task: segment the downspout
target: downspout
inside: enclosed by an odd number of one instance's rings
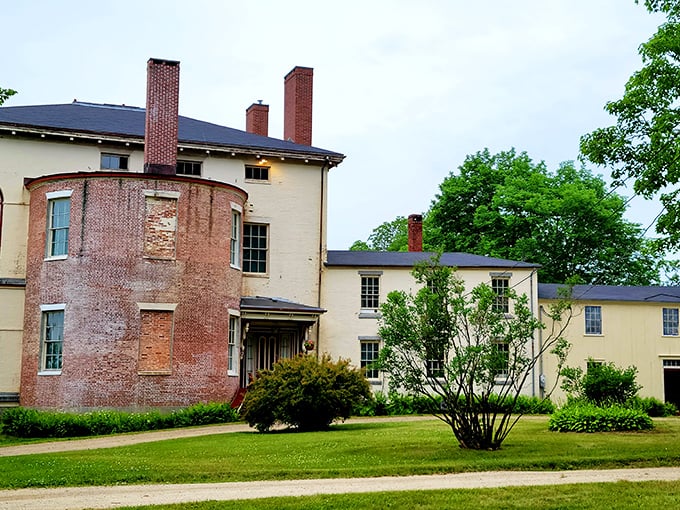
[[[531,315],[535,317],[534,306],[534,275],[536,274],[536,270],[533,270],[531,274],[530,281],[530,293],[531,297],[530,302],[530,307]],[[532,366],[532,397],[536,397],[536,382],[535,363]],[[532,359],[535,358],[535,332],[532,341]],[[540,351],[540,335],[539,337],[539,353]],[[539,329],[539,336],[540,334],[540,327]],[[539,319],[540,321],[540,314]]]
[[[331,167],[327,160],[321,167],[320,172],[320,197],[319,220],[319,229],[318,278],[317,286],[318,290],[317,295],[317,307],[321,308],[322,277],[324,258],[324,232],[325,182],[325,171]],[[316,341],[316,356],[319,357],[320,348],[320,321],[321,315],[319,315],[319,319],[317,320]]]
[[[539,361],[539,379],[540,383],[539,385],[540,393],[540,397],[543,398],[545,397],[545,383],[543,382],[545,378],[543,370],[543,355],[541,354]],[[543,344],[543,329],[539,327],[539,348],[542,352]],[[542,324],[543,321],[544,309],[542,305],[539,308],[539,320]]]

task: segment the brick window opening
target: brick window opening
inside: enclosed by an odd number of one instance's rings
[[[125,155],[106,153],[101,153],[101,169],[110,170],[128,170],[128,164],[129,156]]]
[[[247,223],[243,225],[243,271],[253,273],[267,273],[268,234],[268,225],[260,224],[249,224]]]
[[[144,256],[151,258],[163,259],[167,259],[171,260],[175,258],[176,248],[177,208],[177,199],[157,196],[146,196],[146,215],[144,227]]]
[[[48,199],[48,211],[47,240],[46,257],[57,257],[66,256],[68,252],[68,242],[70,222],[70,198],[67,197]]]
[[[239,351],[239,329],[240,320],[238,316],[229,315],[228,345],[228,373],[231,375],[238,375]]]
[[[241,212],[232,209],[231,218],[231,227],[230,250],[230,265],[237,268],[240,267],[241,239]]]
[[[41,370],[46,371],[61,371],[63,363],[63,340],[64,318],[64,310],[42,311],[41,342]]]
[[[141,329],[139,343],[138,370],[140,374],[171,374],[171,366],[173,331],[173,312],[162,310],[141,310]]]
[[[190,161],[178,160],[176,167],[176,172],[178,175],[201,176],[202,164],[203,163],[195,161]]]
[[[269,172],[270,168],[263,166],[257,166],[245,165],[245,180],[264,181],[269,181]]]

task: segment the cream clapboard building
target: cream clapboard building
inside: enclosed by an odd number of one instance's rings
[[[284,139],[268,137],[268,105],[252,104],[246,111],[245,132],[177,115],[178,62],[150,59],[147,109],[77,102],[62,105],[0,106],[0,400],[5,404],[67,409],[176,407],[206,400],[238,400],[249,381],[279,358],[295,355],[313,344],[312,353],[350,358],[356,366],[368,366],[380,349],[377,308],[392,289],[415,290],[411,270],[414,263],[431,256],[420,251],[422,233],[417,215],[410,218],[410,252],[398,253],[326,251],[328,174],[345,158],[342,154],[312,146],[312,69],[297,67],[285,77]],[[596,350],[591,337],[579,333],[576,318],[568,333],[574,346],[569,362],[583,365],[589,356],[623,365],[637,364],[644,395],[677,400],[676,357],[680,358],[676,307],[670,302],[650,313],[650,303],[628,298],[617,308],[602,304],[604,327]],[[444,255],[441,262],[456,267],[469,288],[485,281],[500,292],[509,287],[528,296],[535,314],[550,303],[551,294],[537,283],[535,264],[453,253]],[[523,389],[527,395],[542,395],[542,381],[552,378],[548,360]],[[619,335],[622,313],[637,329],[619,345],[609,335]],[[370,369],[367,374],[375,390],[387,389],[384,375]],[[645,316],[663,312],[664,334]]]

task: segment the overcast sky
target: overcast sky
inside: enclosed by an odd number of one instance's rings
[[[328,248],[345,250],[357,239],[366,239],[374,227],[399,215],[426,212],[443,179],[469,155],[487,147],[494,153],[514,147],[555,170],[561,161],[577,159],[579,136],[614,122],[602,111],[605,102],[621,98],[627,78],[641,66],[637,48],[650,37],[663,19],[628,0],[492,0],[471,2],[459,0],[225,1],[194,0],[34,1],[3,2],[0,17],[4,44],[0,60],[0,86],[20,91],[5,106],[64,103],[74,100],[145,106],[146,61],[151,57],[181,61],[180,114],[244,130],[246,108],[260,98],[270,106],[269,136],[282,137],[283,76],[296,65],[314,67],[313,145],[345,154],[347,159],[330,173]],[[646,227],[660,211],[658,203],[635,199],[627,217]]]

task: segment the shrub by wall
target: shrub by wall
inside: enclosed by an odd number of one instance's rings
[[[617,405],[613,405],[606,407],[600,407],[590,403],[576,402],[566,406],[553,413],[549,421],[549,430],[561,432],[585,432],[630,431],[647,430],[654,427],[651,418],[643,411]]]

